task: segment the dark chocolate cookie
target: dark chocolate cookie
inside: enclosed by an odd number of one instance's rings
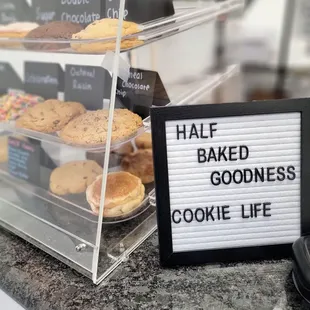
[[[56,21],[38,27],[29,32],[24,39],[38,39],[38,42],[30,43],[32,42],[25,42],[24,45],[27,49],[34,50],[57,50],[65,48],[70,47],[70,44],[62,43],[58,42],[50,43],[44,42],[40,42],[39,39],[47,39],[56,40],[54,39],[62,40],[71,39],[72,35],[82,30],[84,28],[80,24],[64,21]]]

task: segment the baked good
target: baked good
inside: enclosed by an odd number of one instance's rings
[[[118,24],[119,20],[117,19],[103,18],[105,19],[98,20],[89,25],[83,30],[77,33],[72,35],[72,40],[82,40],[97,39],[96,42],[87,43],[85,42],[71,43],[71,47],[75,50],[81,53],[102,53],[111,50],[115,50],[117,32],[118,28]],[[131,22],[123,21],[122,37],[130,35],[137,33],[141,31],[141,29],[138,24]],[[121,49],[128,49],[143,44],[143,41],[139,40],[135,38],[128,38],[121,41]],[[109,40],[97,40],[100,39],[105,39],[107,38],[112,38]]]
[[[50,189],[54,194],[61,195],[82,193],[86,191],[87,187],[94,182],[98,175],[102,175],[102,169],[95,161],[87,160],[82,161],[76,161],[67,163],[57,168],[51,173],[50,180]]]
[[[0,28],[0,38],[18,39],[22,39],[23,38],[31,31],[39,26],[37,23],[27,22],[15,22],[7,25],[1,25]],[[11,42],[8,41],[4,42],[0,42],[0,46],[3,47],[14,47],[21,46],[21,42]]]
[[[86,110],[82,104],[75,102],[65,102],[54,99],[50,99],[33,107],[28,109],[16,122],[17,127],[29,129],[41,132],[50,133],[56,132],[60,130],[73,119],[86,112]]]
[[[0,121],[4,121],[15,120],[21,116],[29,107],[32,107],[39,103],[43,102],[44,100],[42,97],[34,95],[28,94],[17,94],[11,93],[13,94],[8,94],[0,97]]]
[[[3,163],[8,161],[8,136],[0,136],[0,163]]]
[[[21,38],[25,36],[28,33],[39,26],[37,23],[29,22],[16,22],[5,25],[0,25],[0,37],[15,38]]]
[[[95,161],[102,167],[104,166],[105,152],[99,151],[87,151],[86,154],[86,158],[90,160],[94,160]],[[121,166],[120,165],[121,159],[119,155],[114,153],[110,153],[109,158],[109,168],[113,168]]]
[[[103,217],[112,217],[123,216],[131,212],[139,206],[144,199],[145,189],[140,179],[126,172],[116,172],[108,174],[107,179]],[[93,212],[98,215],[100,206],[100,202],[102,183],[102,176],[100,176],[87,188],[86,195],[87,200],[90,205]]]
[[[108,120],[109,110],[99,110],[95,111],[90,111],[74,119],[66,125],[60,133],[60,137],[67,143],[73,143],[79,145],[101,145],[106,143],[108,127]],[[126,109],[115,109],[112,128],[112,143],[127,138],[134,133],[135,133],[138,128],[142,126],[142,121],[141,117]]]
[[[140,178],[143,184],[147,184],[153,182],[154,180],[153,157],[152,150],[150,149],[147,149],[143,150],[139,150],[133,153],[126,155],[122,160],[121,166],[123,170],[132,174]]]
[[[139,149],[151,149],[152,147],[152,140],[151,133],[146,132],[136,138],[135,141],[136,147]]]
[[[133,146],[131,142],[128,142],[121,145],[121,146],[114,149],[113,152],[119,155],[124,155],[132,153],[134,150]]]
[[[57,39],[61,40],[71,39],[72,35],[73,34],[82,30],[84,28],[79,24],[66,21],[55,21],[50,23],[42,25],[31,31],[26,35],[25,39],[53,39],[53,40]],[[38,42],[33,43],[29,42],[25,42],[24,45],[27,49],[34,50],[57,50],[66,48],[71,46],[66,43],[52,42],[54,43]]]

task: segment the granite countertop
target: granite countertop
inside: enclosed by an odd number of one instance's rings
[[[172,269],[161,269],[158,260],[157,234],[150,237],[116,272],[107,284],[96,286],[89,280],[21,239],[10,234],[4,230],[0,230],[0,288],[27,309],[44,310],[72,310],[85,309],[89,310],[116,309],[195,309],[222,310],[294,310],[301,310],[310,308],[297,293],[291,279],[291,262],[287,260],[282,261],[244,264],[191,267]]]

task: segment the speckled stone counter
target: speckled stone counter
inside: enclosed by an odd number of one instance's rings
[[[84,277],[22,240],[0,229],[0,287],[14,299],[27,309],[44,310],[68,310],[137,309],[196,309],[219,310],[267,310],[271,309],[280,310],[301,310],[310,308],[299,296],[295,289],[291,279],[291,262],[287,261],[241,264],[225,266],[208,266],[181,268],[170,270],[160,268],[158,260],[157,235],[154,235],[131,256],[129,260],[119,268],[107,285],[94,286],[90,280]]]

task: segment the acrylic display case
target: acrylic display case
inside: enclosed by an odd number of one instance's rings
[[[26,240],[90,278],[97,284],[108,278],[119,265],[147,238],[156,230],[156,202],[154,190],[149,110],[153,105],[207,104],[212,102],[239,101],[241,95],[239,66],[222,62],[220,66],[217,59],[217,26],[232,13],[243,8],[243,0],[209,1],[136,0],[80,1],[32,1],[32,6],[14,1],[0,2],[0,24],[19,23],[0,27],[0,143],[0,225]],[[77,33],[73,33],[71,21],[80,22]],[[41,24],[38,29],[28,22]]]

